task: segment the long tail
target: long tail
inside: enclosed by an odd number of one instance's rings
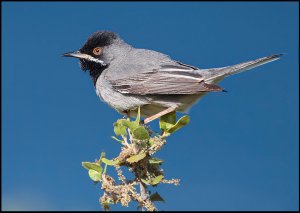
[[[205,82],[210,83],[216,83],[222,80],[226,77],[235,74],[248,70],[249,70],[262,65],[276,60],[280,58],[283,54],[275,54],[273,55],[246,62],[241,63],[236,65],[219,68],[203,69],[201,72],[205,78]]]

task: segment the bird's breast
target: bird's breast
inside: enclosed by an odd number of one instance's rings
[[[105,72],[101,74],[97,80],[95,87],[96,91],[96,94],[105,102],[112,107],[118,111],[123,111],[130,110],[139,106],[143,105],[148,104],[147,100],[145,98],[132,95],[123,94],[114,90],[111,85],[109,81],[106,77]]]

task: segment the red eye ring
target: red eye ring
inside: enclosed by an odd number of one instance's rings
[[[102,48],[101,47],[97,47],[93,49],[93,54],[96,55],[100,55],[102,52]]]

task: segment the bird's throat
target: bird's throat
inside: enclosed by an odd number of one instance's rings
[[[107,67],[108,66],[97,66],[90,69],[90,75],[93,81],[94,87],[96,84],[97,80],[101,74]]]

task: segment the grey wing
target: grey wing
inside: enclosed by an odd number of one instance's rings
[[[133,75],[120,79],[115,79],[110,81],[114,89],[121,93],[144,95],[169,94],[195,94],[203,92],[218,91],[222,91],[223,89],[217,85],[205,83],[202,75],[198,72],[198,68],[183,64],[179,62],[168,63],[168,62],[160,65],[158,69],[149,70],[145,71],[141,71],[137,74]]]

